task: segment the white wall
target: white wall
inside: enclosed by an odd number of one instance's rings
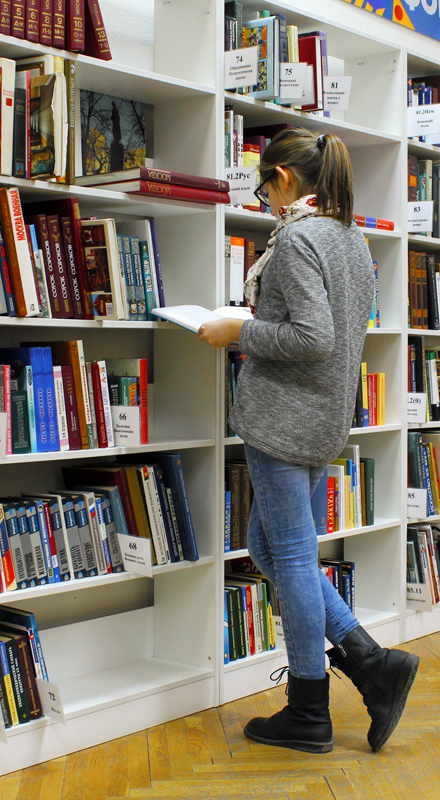
[[[154,0],[100,0],[100,5],[107,33],[111,39],[115,37],[135,42],[144,45],[153,46],[154,26]]]

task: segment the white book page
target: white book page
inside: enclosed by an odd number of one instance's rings
[[[212,311],[197,305],[183,305],[152,309],[152,313],[165,319],[181,326],[193,332],[197,332],[201,326],[206,322],[215,321],[222,318],[230,318],[248,320],[253,318],[250,309],[243,307],[223,306]]]

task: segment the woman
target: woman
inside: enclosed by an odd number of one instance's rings
[[[197,337],[215,347],[225,347],[236,341],[247,358],[241,371],[229,423],[243,441],[255,495],[248,530],[248,551],[259,570],[277,586],[289,665],[287,694],[288,705],[272,717],[252,719],[245,728],[245,735],[258,742],[321,754],[332,749],[332,726],[329,711],[329,679],[325,667],[325,635],[333,645],[329,661],[351,678],[361,693],[372,720],[367,740],[375,752],[384,744],[399,720],[420,659],[405,652],[380,648],[363,629],[318,565],[318,545],[311,509],[311,497],[326,465],[339,455],[346,442],[352,422],[362,351],[373,300],[373,264],[363,235],[352,221],[352,171],[347,149],[338,136],[317,135],[304,129],[289,129],[277,135],[265,150],[260,166],[261,183],[256,193],[278,219],[266,251],[248,273],[244,291],[256,316],[248,321],[226,319],[202,325]]]

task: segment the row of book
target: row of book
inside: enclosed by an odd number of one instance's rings
[[[435,254],[409,250],[408,257],[408,328],[421,329],[440,330],[440,265]]]
[[[224,595],[225,605],[224,621],[225,629],[224,642],[225,646],[224,661],[226,663],[275,649],[275,618],[279,618],[280,614],[277,594],[275,586],[257,571],[251,559],[247,558],[235,559],[227,564]]]
[[[439,363],[439,351],[431,348],[426,348],[423,337],[419,336],[408,336],[408,391],[412,393],[417,393],[426,394],[427,398],[426,407],[426,422],[440,420]]]
[[[260,11],[258,17],[247,14],[241,3],[235,2],[225,4],[225,50],[232,50],[258,46],[257,69],[257,84],[244,88],[244,93],[262,100],[274,100],[291,107],[290,102],[280,100],[280,64],[300,62],[307,64],[306,77],[307,97],[304,103],[295,103],[295,106],[305,111],[322,111],[324,107],[324,96],[323,77],[328,74],[327,47],[327,37],[324,31],[315,31],[299,34],[296,26],[287,24],[286,16],[282,14],[272,14],[268,11]]]
[[[439,99],[440,75],[423,76],[408,78],[407,87],[407,103],[408,107],[423,105],[431,105],[439,102]],[[438,134],[430,134],[425,136],[413,137],[413,139],[433,145],[440,145],[440,138]]]
[[[151,309],[165,306],[164,290],[155,219],[134,220],[120,223],[117,230],[113,219],[81,219],[77,197],[27,204],[22,208],[18,188],[0,188],[0,314],[12,316],[37,316],[60,319],[91,319],[95,318],[142,321],[155,319]]]
[[[9,36],[50,47],[81,53],[106,60],[112,59],[99,0],[3,0],[0,19],[0,33]]]
[[[345,560],[320,558],[320,567],[323,572],[328,578],[349,607],[353,614],[355,613],[355,562]]]
[[[427,493],[427,510],[428,516],[440,514],[440,432],[433,430],[427,431],[409,430],[408,435],[408,488],[425,489]]]
[[[385,424],[385,396],[386,374],[381,372],[368,372],[367,362],[361,362],[360,375],[356,396],[356,400],[354,414],[352,423],[352,427],[357,428],[376,426]]]
[[[423,235],[429,237],[439,238],[440,229],[439,222],[440,186],[439,184],[440,170],[440,162],[433,161],[432,159],[418,159],[414,154],[408,154],[408,201],[432,201],[433,205],[432,226],[430,231],[419,232],[419,235]]]
[[[0,605],[0,707],[5,729],[37,719],[43,715],[42,707],[36,679],[48,680],[48,676],[36,620],[33,613],[12,606]]]
[[[179,454],[162,454],[153,457],[149,463],[105,464],[90,468],[66,467],[63,471],[65,487],[56,492],[36,493],[2,499],[0,505],[0,591],[7,592],[125,571],[118,534],[146,537],[151,540],[153,563],[160,565],[188,560],[195,561],[199,558],[188,497]]]
[[[407,595],[409,599],[417,598],[418,591],[416,586],[421,584],[430,589],[428,595],[431,607],[437,605],[440,601],[440,527],[433,525],[420,524],[407,527]]]
[[[0,348],[0,411],[6,414],[6,455],[88,449],[109,448],[121,443],[117,439],[119,410],[137,407],[139,436],[136,445],[148,444],[148,359],[110,359],[86,362],[82,340],[46,342],[41,345],[26,345],[16,348]]]
[[[333,461],[324,471],[312,497],[312,512],[317,535],[323,535],[374,524],[375,484],[375,459],[360,456],[360,445],[347,445],[338,458]]]

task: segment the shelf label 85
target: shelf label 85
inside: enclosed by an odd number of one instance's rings
[[[408,518],[421,519],[425,519],[427,515],[427,489],[408,488],[407,493],[407,514]]]

